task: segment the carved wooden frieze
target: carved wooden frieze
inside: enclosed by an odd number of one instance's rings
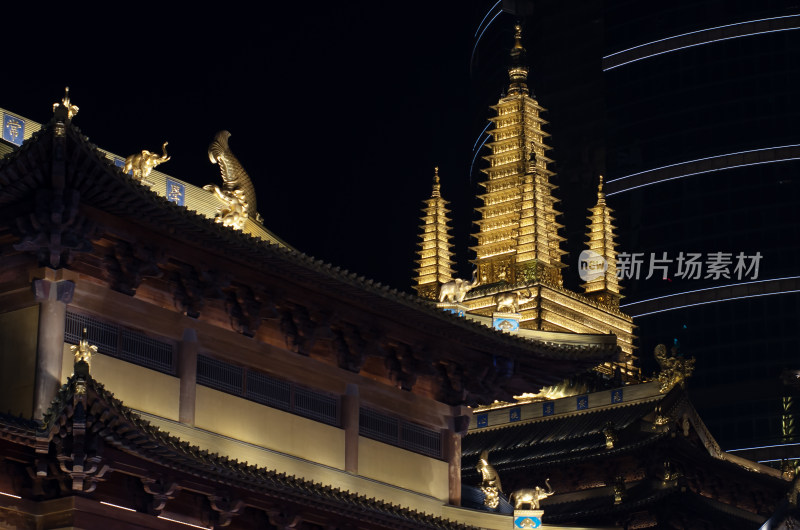
[[[303,355],[309,355],[318,339],[330,334],[330,328],[327,323],[330,317],[322,312],[313,319],[306,307],[298,304],[286,304],[278,307],[279,328],[284,337],[287,349]]]
[[[443,362],[436,365],[438,394],[436,399],[445,403],[452,405],[460,404],[464,403],[467,396],[467,393],[464,387],[464,375],[463,368],[455,362]],[[471,405],[473,403],[466,403]]]
[[[147,277],[159,278],[163,274],[159,266],[164,260],[163,253],[143,245],[133,244],[126,241],[121,241],[113,247],[112,252],[106,256],[107,271],[109,276],[109,282],[112,289],[132,297],[141,283]]]
[[[235,516],[240,515],[246,506],[243,500],[234,498],[227,494],[217,494],[208,496],[208,500],[212,511],[209,518],[209,523],[213,524],[214,528],[225,527],[229,526],[232,520]]]
[[[236,331],[248,337],[254,337],[262,322],[261,313],[261,302],[250,287],[238,284],[233,286],[228,290],[226,300],[226,310],[230,318],[232,328]]]
[[[160,515],[168,500],[175,498],[180,487],[176,481],[163,477],[154,478],[150,477],[143,477],[140,479],[144,491],[148,496],[144,512],[153,515]]]
[[[389,379],[399,388],[409,391],[413,389],[413,387],[417,380],[416,360],[414,358],[413,352],[409,346],[404,344],[389,346],[384,363]]]
[[[194,319],[198,318],[206,300],[204,285],[196,268],[184,263],[179,270],[174,272],[170,276],[170,287],[172,288],[173,300],[176,308],[187,316]]]
[[[299,528],[299,526],[302,522],[302,516],[287,506],[283,506],[280,510],[268,510],[267,514],[269,518],[269,522],[278,530],[289,530]]]
[[[332,327],[333,335],[333,339],[332,343],[337,357],[337,362],[339,367],[355,373],[359,373],[366,359],[366,342],[361,336],[357,328],[350,324],[338,324]]]
[[[34,200],[34,211],[16,219],[16,234],[22,240],[13,247],[19,251],[29,252],[36,255],[40,265],[58,269],[70,264],[76,252],[87,252],[92,250],[92,240],[96,231],[96,226],[79,212],[79,191],[69,189],[61,190],[40,189],[36,193]]]

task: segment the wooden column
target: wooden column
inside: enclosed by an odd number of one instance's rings
[[[197,356],[198,348],[197,334],[194,329],[188,328],[184,330],[183,336],[178,349],[178,375],[180,379],[180,388],[179,421],[193,426],[195,421]]]
[[[41,419],[54,398],[61,384],[66,311],[66,307],[72,300],[75,284],[70,280],[60,280],[60,275],[56,276],[56,271],[47,270],[46,278],[33,280],[33,290],[39,305],[38,339],[33,408],[33,418]]]
[[[358,474],[358,454],[359,432],[359,411],[360,405],[359,390],[357,384],[347,384],[346,394],[342,397],[342,426],[345,431],[345,471],[354,474]]]
[[[448,464],[449,492],[449,503],[454,506],[461,506],[461,435],[450,431],[446,431],[444,437],[445,448]]]
[[[454,506],[461,506],[461,468],[462,438],[466,433],[468,428],[471,415],[471,410],[464,406],[455,406],[451,408],[452,414],[450,421],[450,428],[443,433],[444,455],[448,463],[449,493],[449,503]]]

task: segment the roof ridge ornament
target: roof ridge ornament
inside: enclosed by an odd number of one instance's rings
[[[690,377],[694,370],[695,358],[685,358],[680,352],[677,346],[671,347],[671,356],[667,352],[667,347],[663,344],[658,344],[654,351],[654,356],[661,369],[654,378],[660,383],[660,392],[665,393],[669,391],[674,387],[679,385],[684,389],[686,385],[686,380]]]
[[[65,89],[65,94],[60,103],[58,102],[53,104],[53,111],[58,121],[69,122],[72,118],[78,114],[79,110],[78,106],[71,104],[69,93],[69,89],[68,85]]]
[[[503,492],[500,478],[495,468],[489,462],[489,450],[485,449],[481,451],[479,460],[476,469],[481,476],[482,481],[479,487],[484,494],[484,505],[493,510],[498,507],[500,500],[500,494]]]
[[[522,26],[518,21],[515,25],[515,42],[510,52],[511,58],[511,63],[508,70],[509,72],[510,83],[508,91],[508,96],[517,95],[529,95],[529,90],[527,84],[527,77],[529,72],[529,68],[527,64],[527,53],[522,43]]]
[[[85,376],[89,375],[92,356],[98,353],[98,347],[95,345],[90,345],[88,339],[88,330],[84,327],[82,331],[82,337],[78,345],[69,346],[74,356],[74,373],[77,375]]]
[[[224,205],[218,208],[215,222],[239,230],[243,230],[248,218],[253,217],[257,222],[261,222],[261,216],[257,213],[255,191],[253,184],[249,176],[239,161],[233,154],[229,147],[228,140],[231,135],[227,130],[218,131],[208,149],[208,155],[211,162],[219,165],[223,184],[222,188],[211,183],[202,188],[212,192]]]

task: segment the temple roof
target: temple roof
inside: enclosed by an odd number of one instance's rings
[[[564,411],[556,405],[554,414],[471,430],[463,439],[462,478],[465,484],[479,484],[482,480],[476,468],[481,451],[488,451],[488,460],[502,479],[506,494],[532,483],[539,484],[546,478],[550,479],[555,493],[541,502],[546,524],[617,524],[634,528],[652,528],[668,514],[693,520],[713,520],[713,528],[752,528],[764,521],[789,486],[788,479],[775,469],[722,452],[698,416],[684,388],[677,386],[667,393],[659,393],[657,384],[637,386],[655,390],[630,401],[607,404],[583,410]],[[558,400],[564,402],[577,400],[574,396]],[[504,411],[495,409],[491,412],[496,416]],[[637,385],[623,389],[628,393]]]
[[[440,355],[453,355],[450,361],[464,361],[478,372],[467,379],[478,380],[485,378],[486,364],[497,365],[499,355],[513,370],[506,375],[502,391],[477,389],[466,402],[486,402],[554,383],[619,355],[619,348],[612,344],[587,344],[563,345],[516,337],[446,313],[429,303],[279,244],[275,244],[223,226],[204,216],[173,203],[127,176],[70,123],[66,125],[51,121],[0,162],[0,203],[5,229],[0,229],[0,237],[9,242],[22,238],[15,246],[37,254],[43,266],[63,267],[75,256],[91,252],[92,242],[104,230],[110,230],[114,237],[134,231],[148,233],[148,243],[157,241],[171,251],[176,247],[199,249],[207,256],[261,276],[268,275],[288,285],[301,285],[323,296],[344,302],[357,311],[366,311],[390,320],[413,333],[451,343],[449,348],[440,347],[429,352],[434,360],[442,360]],[[34,205],[50,208],[48,190],[55,190],[62,194],[66,209],[79,212],[58,226],[36,227]],[[49,231],[57,233],[60,246],[54,250]]]
[[[99,447],[89,438],[100,436],[107,448],[111,447],[149,463],[141,468],[152,474],[160,474],[158,466],[205,481],[231,488],[240,498],[249,500],[254,493],[260,500],[254,505],[260,508],[272,502],[282,506],[288,503],[312,506],[317,510],[372,523],[376,527],[414,529],[469,530],[473,527],[405,508],[397,505],[282,473],[255,466],[218,454],[205,451],[153,426],[117,399],[100,383],[90,376],[73,374],[61,388],[41,422],[0,416],[0,431],[5,438],[11,430],[18,438],[17,443],[37,446],[37,453],[58,453],[63,446],[68,446],[74,457],[79,443],[89,447]],[[94,462],[114,467],[117,462],[97,451]],[[83,426],[86,432],[85,440],[77,438],[77,431]],[[194,482],[183,481],[180,488],[192,490]],[[82,479],[86,484],[93,480],[90,471]],[[61,439],[75,438],[62,446]]]
[[[481,451],[489,450],[492,457],[492,464],[499,470],[546,465],[556,462],[565,463],[597,456],[604,457],[609,455],[603,430],[610,427],[617,431],[623,431],[646,415],[654,410],[656,404],[649,401],[578,413],[541,418],[523,423],[515,423],[470,433],[464,437],[462,444],[463,466],[465,473],[476,464]],[[617,453],[647,444],[661,437],[664,433],[652,432],[648,433],[637,433],[628,439],[625,444],[614,449]]]
[[[686,488],[686,485],[677,480],[665,484],[642,481],[626,489],[624,502],[614,503],[614,487],[608,487],[594,496],[568,502],[556,502],[555,498],[543,504],[546,508],[544,522],[551,525],[570,524],[577,520],[587,521],[614,520],[625,521],[632,527],[651,527],[651,521],[647,510],[659,504],[664,510],[672,510],[683,515],[685,519],[696,522],[703,519],[705,523],[712,521],[718,526],[708,526],[712,528],[719,528],[749,530],[758,527],[764,520],[763,516],[711,499]]]

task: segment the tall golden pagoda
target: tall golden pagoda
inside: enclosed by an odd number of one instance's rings
[[[419,266],[416,270],[415,280],[417,284],[413,287],[421,298],[436,299],[438,294],[440,285],[451,281],[453,276],[452,246],[449,235],[447,202],[441,197],[439,173],[436,166],[431,197],[424,202],[422,221],[423,221],[421,237],[420,248],[417,252],[420,258],[415,261]]]
[[[590,278],[582,286],[587,297],[598,302],[618,309],[621,296],[616,266],[616,244],[614,240],[613,210],[607,206],[603,189],[602,174],[599,179],[597,204],[589,210],[588,254],[585,260],[581,260],[581,265],[586,264],[587,268],[594,266],[597,270],[593,271],[589,270]]]
[[[551,160],[544,155],[549,148],[543,141],[549,135],[542,130],[542,125],[548,123],[539,116],[544,110],[530,94],[527,83],[526,51],[522,44],[521,25],[516,25],[515,44],[511,51],[510,82],[507,94],[493,108],[498,114],[490,120],[495,124],[490,133],[494,140],[487,144],[493,152],[486,158],[491,166],[484,170],[488,178],[482,185],[486,190],[480,197],[485,205],[477,209],[481,218],[476,223],[479,229],[475,237],[479,244],[472,248],[477,254],[476,262],[480,284],[532,282],[539,281],[554,285],[562,285],[561,270],[564,266],[560,258],[566,253],[559,248],[563,238],[557,234],[562,226],[555,221],[560,213],[555,209],[554,186],[549,179],[555,174],[547,168]]]
[[[499,330],[515,333],[522,337],[548,342],[573,344],[607,340],[615,341],[621,350],[619,358],[595,368],[606,377],[618,376],[627,381],[640,381],[640,370],[635,365],[632,318],[619,310],[620,287],[616,278],[616,258],[611,211],[600,188],[597,206],[590,209],[589,255],[595,258],[591,264],[601,267],[603,273],[585,276],[582,264],[578,273],[585,280],[584,293],[574,292],[564,287],[560,228],[553,192],[557,187],[549,181],[555,174],[548,169],[546,134],[542,128],[547,122],[539,116],[544,110],[531,95],[527,83],[528,69],[521,28],[516,25],[507,92],[493,108],[491,154],[484,158],[489,162],[479,215],[475,251],[476,279],[470,282],[454,280],[448,292],[460,289],[461,299],[444,301],[440,307]],[[434,193],[425,204],[423,229],[416,289],[423,298],[435,299],[438,291],[453,275],[445,205],[435,176]]]

